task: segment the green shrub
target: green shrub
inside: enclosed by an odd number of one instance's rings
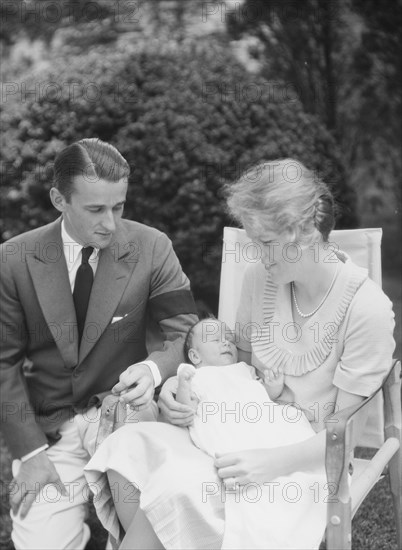
[[[347,185],[343,164],[331,135],[311,116],[306,114],[298,100],[292,97],[285,83],[269,82],[250,74],[220,45],[190,43],[178,45],[173,43],[151,49],[138,47],[120,51],[88,54],[55,61],[52,68],[34,77],[26,86],[36,90],[36,97],[25,97],[16,93],[9,96],[3,120],[2,184],[3,220],[1,230],[3,239],[53,219],[56,215],[49,202],[48,191],[51,185],[51,166],[56,152],[66,145],[81,138],[96,136],[115,145],[132,166],[131,184],[125,216],[158,227],[170,236],[197,297],[214,306],[218,292],[220,247],[223,226],[228,223],[222,191],[223,184],[232,181],[252,163],[288,156],[297,158],[318,172],[334,191],[341,206],[338,228],[356,226],[354,193]]]

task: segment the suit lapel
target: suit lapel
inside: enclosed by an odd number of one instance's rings
[[[109,247],[100,251],[100,257],[91,293],[84,330],[84,334],[79,351],[79,364],[83,361],[99,339],[104,331],[110,323],[139,258],[139,248],[137,242],[130,241],[121,224],[115,234],[114,241]]]
[[[39,303],[46,321],[66,366],[73,368],[77,364],[78,356],[76,317],[61,236],[61,218],[60,218],[45,228],[40,238],[38,250],[27,256],[27,262]]]

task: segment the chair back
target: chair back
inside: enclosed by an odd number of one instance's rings
[[[259,249],[247,236],[243,229],[225,227],[223,240],[218,317],[234,330],[237,311],[239,303],[244,272],[248,264],[260,261]],[[337,250],[347,253],[355,264],[368,269],[369,277],[381,286],[381,248],[382,228],[370,228],[368,229],[342,230],[335,230],[331,232],[329,239],[328,255]],[[370,402],[368,418],[365,429],[358,442],[359,446],[379,448],[384,440],[384,416],[382,392],[378,392],[377,396]]]

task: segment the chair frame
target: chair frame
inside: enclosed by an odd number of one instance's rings
[[[388,464],[388,474],[392,495],[396,526],[398,548],[401,548],[402,540],[401,530],[402,508],[402,480],[401,425],[401,402],[400,398],[401,390],[401,364],[399,360],[394,360],[391,370],[380,388],[358,405],[346,408],[332,415],[326,422],[326,456],[325,463],[329,488],[335,488],[334,492],[328,499],[326,540],[327,550],[346,550],[352,548],[352,519],[365,497],[383,474],[384,467]],[[384,432],[385,441],[371,460],[365,460],[365,468],[356,481],[350,487],[348,477],[350,453],[354,451],[353,438],[353,427],[358,415],[363,414],[367,405],[375,396],[381,390],[384,397],[384,413],[385,417]]]

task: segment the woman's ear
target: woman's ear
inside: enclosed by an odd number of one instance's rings
[[[57,188],[53,187],[50,190],[50,199],[53,205],[58,211],[63,212],[65,211],[66,206],[66,202],[67,202],[64,196]]]
[[[296,242],[297,240],[297,232],[295,228],[293,227],[288,227],[285,231],[286,238],[286,242],[291,243]]]
[[[196,366],[201,362],[201,359],[198,353],[194,348],[190,348],[188,352],[188,356],[192,364]]]

